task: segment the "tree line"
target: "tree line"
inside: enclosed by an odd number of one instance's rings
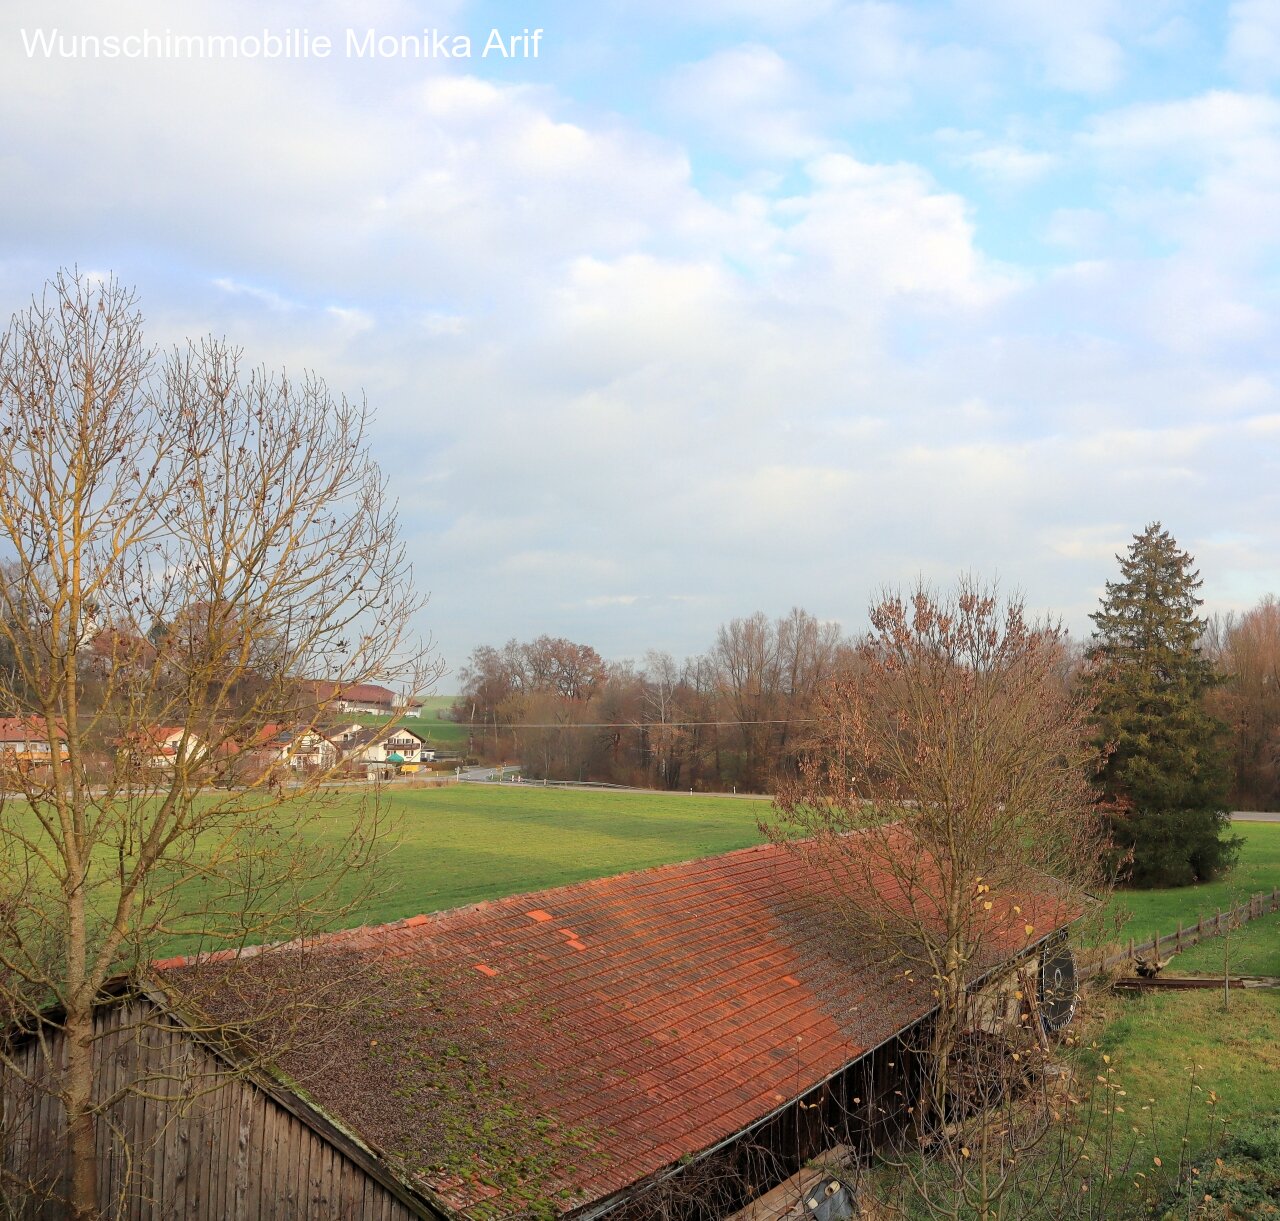
[[[461,693],[451,713],[455,721],[472,726],[471,751],[482,758],[519,762],[529,776],[638,785],[651,788],[769,792],[793,769],[822,683],[857,666],[857,638],[797,607],[780,619],[758,613],[723,624],[707,652],[679,661],[667,652],[649,651],[641,662],[606,662],[593,647],[551,637],[477,648],[460,672]],[[1228,769],[1227,792],[1231,809],[1280,810],[1280,601],[1268,594],[1251,610],[1210,617],[1195,642],[1205,666],[1205,688],[1197,704],[1216,726]],[[1061,668],[1065,684],[1079,680],[1090,643],[1063,639]],[[573,658],[565,669],[540,659]]]
[[[679,661],[667,652],[650,651],[641,662],[605,662],[594,648],[549,636],[476,649],[460,672],[461,693],[453,711],[455,719],[472,727],[472,751],[490,759],[518,760],[529,776],[560,780],[589,780],[665,789],[766,791],[795,760],[822,685],[854,659],[853,644],[837,626],[798,608],[777,619],[759,613],[721,625],[708,652]]]

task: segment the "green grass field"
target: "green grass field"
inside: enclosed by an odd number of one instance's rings
[[[375,899],[360,915],[363,922],[374,923],[488,899],[723,852],[759,842],[757,820],[768,815],[768,801],[647,793],[603,793],[548,790],[514,785],[503,787],[450,785],[439,789],[395,789],[391,798],[396,839]],[[337,811],[326,820],[334,836],[342,834],[344,819]]]
[[[756,822],[770,815],[769,801],[657,793],[582,792],[511,785],[392,790],[390,798],[398,842],[391,854],[386,886],[364,918],[374,922],[725,851],[761,841]],[[1280,883],[1280,824],[1239,824],[1246,841],[1239,866],[1228,879],[1203,886],[1145,892],[1125,891],[1115,894],[1111,907],[1132,913],[1126,930],[1142,941],[1154,931],[1172,932],[1179,917],[1189,926],[1200,911],[1211,915],[1216,907]],[[334,835],[341,834],[343,818],[337,811],[327,819]]]
[[[471,730],[471,726],[442,719],[455,702],[456,697],[452,695],[432,695],[424,698],[422,715],[418,717],[405,716],[398,721],[401,725],[427,739],[429,744],[451,750],[465,750]],[[382,715],[363,713],[353,713],[342,716],[343,721],[368,726],[381,726],[389,719]]]
[[[1252,894],[1280,885],[1280,824],[1235,823],[1235,831],[1246,839],[1239,862],[1230,875],[1216,882],[1174,889],[1143,891],[1118,891],[1112,899],[1112,909],[1131,913],[1122,936],[1132,935],[1137,941],[1149,939],[1156,931],[1165,934],[1173,932],[1179,919],[1186,925],[1193,924],[1198,914],[1212,916],[1219,907],[1226,909],[1243,902]]]

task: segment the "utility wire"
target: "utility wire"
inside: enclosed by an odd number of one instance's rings
[[[661,727],[720,727],[757,725],[808,724],[817,723],[818,718],[785,718],[758,720],[677,721],[649,722],[632,721],[609,723],[527,723],[497,724],[493,722],[441,722],[447,724],[457,724],[482,732],[496,728],[513,730],[524,729],[639,729]]]

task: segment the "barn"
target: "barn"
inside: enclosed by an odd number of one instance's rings
[[[764,846],[335,934],[305,946],[155,963],[144,979],[121,981],[99,1010],[99,1076],[108,1123],[99,1123],[101,1194],[121,1217],[261,1218],[332,1217],[491,1219],[519,1216],[640,1218],[725,1215],[791,1175],[804,1160],[837,1143],[867,1145],[900,1109],[913,1084],[912,1046],[935,1003],[928,985],[868,955],[813,886],[809,859],[784,847]],[[59,1054],[56,1020],[46,1029],[10,1033],[9,1057],[26,1080],[6,1079],[3,1168],[8,1193],[25,1198],[21,1216],[53,1217],[62,1167],[56,1161],[59,1108],[40,1088],[43,1067]],[[1018,918],[995,905],[986,969],[1020,961],[1031,969],[1059,939],[1075,914],[1049,897],[1021,896]],[[274,1011],[275,1024],[248,1021]]]

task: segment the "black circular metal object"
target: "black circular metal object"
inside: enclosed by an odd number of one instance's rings
[[[1042,952],[1038,994],[1040,1021],[1046,1032],[1055,1033],[1066,1027],[1072,1019],[1077,1005],[1079,989],[1075,960],[1068,941],[1065,937],[1045,946]]]

